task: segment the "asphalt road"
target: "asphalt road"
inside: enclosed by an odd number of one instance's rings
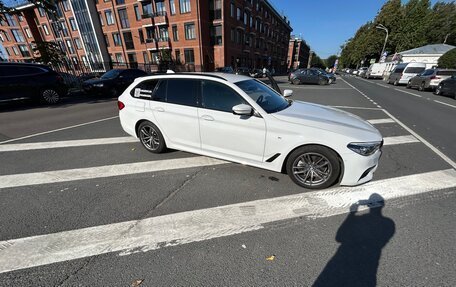
[[[387,85],[380,81],[368,81],[348,76],[329,86],[292,86],[282,77],[277,77],[282,89],[293,88],[295,99],[338,107],[371,121],[385,137],[384,153],[373,181],[359,187],[337,187],[324,191],[308,191],[297,186],[285,175],[231,163],[221,162],[178,151],[157,155],[146,152],[138,142],[132,142],[119,126],[115,99],[78,98],[65,99],[61,105],[50,108],[16,103],[0,106],[0,286],[326,286],[454,286],[456,282],[455,265],[456,175],[453,164],[456,159],[455,138],[456,100]],[[354,212],[348,212],[359,199],[369,204]],[[106,143],[114,137],[117,143]]]

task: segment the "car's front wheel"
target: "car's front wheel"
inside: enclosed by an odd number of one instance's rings
[[[419,91],[424,91],[425,89],[425,83],[423,82],[419,85],[419,89],[418,87]]]
[[[298,85],[302,82],[297,78],[293,79],[292,79],[291,83],[294,85]]]
[[[44,103],[49,104],[55,104],[59,102],[60,100],[60,96],[58,92],[53,89],[46,89],[41,92],[41,99]]]
[[[330,149],[322,146],[310,145],[301,147],[292,152],[288,158],[286,164],[286,170],[291,179],[297,184],[305,188],[312,189],[321,189],[326,188],[335,184],[340,174],[341,166],[336,153]]]
[[[324,85],[328,84],[328,81],[324,79],[320,79],[318,82],[318,85]]]
[[[409,89],[413,86],[411,86],[411,81],[409,81],[406,86],[407,89]]]
[[[166,144],[163,136],[158,127],[149,121],[145,121],[139,125],[137,133],[142,145],[149,151],[153,153],[160,153],[166,150]]]

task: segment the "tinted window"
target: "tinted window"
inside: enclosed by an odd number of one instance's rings
[[[3,76],[8,77],[15,76],[19,76],[34,75],[47,72],[45,70],[37,67],[17,66],[8,66],[4,68],[6,68],[6,72],[2,72],[0,75]]]
[[[198,86],[200,82],[199,80],[187,79],[168,79],[167,82],[166,102],[170,103],[183,105],[190,106],[197,106],[198,101],[197,100],[197,96]]]
[[[398,67],[400,68],[396,68],[393,72],[394,73],[402,73],[404,71],[404,67]]]
[[[441,71],[437,71],[437,75],[447,76],[456,75],[456,70],[443,70]]]
[[[147,80],[138,84],[130,93],[133,97],[144,99],[151,99],[154,91],[159,81],[157,80]]]
[[[435,70],[429,69],[430,70],[426,70],[420,74],[423,76],[428,76],[433,74]]]
[[[166,98],[167,84],[167,80],[161,80],[153,96],[153,100],[156,101],[165,102]]]
[[[103,79],[113,79],[117,77],[121,72],[121,70],[117,70],[113,69],[115,70],[111,70],[107,72],[100,77]]]
[[[423,72],[425,69],[425,67],[407,67],[404,72],[405,73],[410,73],[417,74]]]
[[[286,100],[286,99],[269,87],[264,84],[259,82],[255,80],[246,80],[234,83],[240,88],[268,113],[272,113],[280,111],[288,107],[291,103]]]
[[[235,91],[223,84],[217,82],[209,81],[202,81],[202,101],[201,103],[203,108],[227,112],[232,112],[232,107],[239,104],[244,104],[246,103]]]
[[[146,73],[140,70],[126,70],[122,72],[122,76],[126,77],[127,78],[135,78],[147,75]]]

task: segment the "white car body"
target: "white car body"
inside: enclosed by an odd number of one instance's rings
[[[366,78],[370,79],[371,78],[381,79],[383,76],[384,72],[386,68],[386,63],[374,63],[373,65],[372,63],[367,72]]]
[[[123,128],[130,135],[138,137],[137,131],[138,123],[147,120],[156,125],[163,134],[167,147],[184,151],[222,159],[278,172],[282,172],[287,156],[296,148],[305,145],[321,145],[329,148],[337,153],[342,164],[342,173],[339,183],[343,185],[357,185],[371,180],[376,169],[381,153],[380,149],[368,156],[363,156],[346,147],[350,143],[383,141],[381,134],[369,123],[354,115],[337,109],[295,100],[288,108],[274,113],[268,113],[234,83],[247,80],[258,81],[248,77],[230,74],[180,74],[176,73],[138,78],[118,99],[125,105],[119,112],[120,121]],[[130,93],[140,82],[152,79],[167,79],[185,78],[215,81],[228,86],[238,93],[253,109],[257,114],[247,117],[241,116],[231,113],[197,107],[180,105],[134,97]]]

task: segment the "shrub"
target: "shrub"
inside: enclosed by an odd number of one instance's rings
[[[456,68],[456,48],[453,49],[447,52],[440,57],[438,61],[438,67],[441,68]]]

